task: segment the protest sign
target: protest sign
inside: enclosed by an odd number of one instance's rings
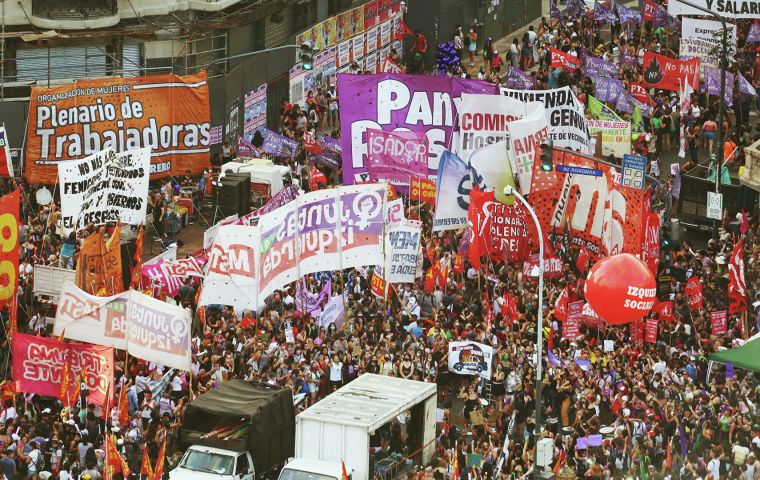
[[[448,347],[448,368],[450,372],[462,375],[477,375],[482,378],[491,379],[493,347],[476,342],[468,341],[460,341],[458,342],[449,342]]]
[[[683,61],[660,55],[648,50],[645,52],[642,69],[643,73],[643,82],[648,87],[676,91],[682,89],[681,83],[686,79],[696,92],[699,88],[699,81],[700,61],[698,57]]]
[[[649,318],[646,319],[644,340],[649,343],[657,343],[658,327],[658,318]]]
[[[397,130],[407,130],[424,134],[428,138],[429,151],[426,177],[434,177],[437,173],[440,157],[452,141],[452,135],[457,126],[458,103],[462,93],[497,93],[497,86],[480,81],[422,75],[404,75],[385,73],[374,75],[338,75],[338,87],[341,97],[341,124],[343,147],[343,184],[351,184],[368,181],[367,162],[368,148],[366,130],[381,129],[386,131]]]
[[[719,68],[719,57],[715,53],[715,49],[718,44],[718,41],[709,41],[699,38],[681,38],[679,46],[679,59],[686,60],[697,58],[700,60],[700,66],[703,74],[706,67]]]
[[[727,317],[728,313],[725,309],[721,311],[712,312],[710,313],[711,327],[711,331],[713,335],[721,335],[727,333]]]
[[[385,279],[390,283],[411,283],[415,281],[418,255],[421,244],[421,229],[407,226],[399,226],[387,232],[385,236],[385,247],[386,261],[384,270],[385,274]]]
[[[61,201],[62,227],[65,235],[73,231],[79,231],[91,223],[98,225],[121,222],[126,224],[139,225],[144,223],[147,210],[147,200],[149,184],[150,150],[145,149],[116,153],[109,148],[81,160],[72,160],[58,164]]]
[[[386,282],[383,275],[382,267],[376,266],[373,272],[370,285],[372,293],[376,296],[380,298],[384,298],[386,290]]]
[[[56,337],[64,333],[64,338],[127,350],[125,335],[127,327],[127,302],[129,297],[129,293],[123,293],[113,296],[102,297],[91,295],[78,288],[73,283],[66,281],[62,288],[56,313],[53,333]]]
[[[548,137],[548,125],[542,106],[541,110],[536,110],[520,120],[509,122],[508,127],[510,133],[509,140],[510,145],[509,154],[513,169],[517,176],[521,193],[525,195],[530,193],[533,164],[541,142]]]
[[[413,132],[389,132],[374,130],[367,130],[368,147],[367,166],[372,181],[387,181],[395,186],[401,186],[406,187],[412,177],[423,177],[427,176],[428,140],[424,135]]]
[[[387,202],[385,218],[386,226],[387,229],[394,228],[403,225],[405,221],[404,203],[402,198],[398,198]]]
[[[692,275],[687,281],[684,294],[687,300],[690,310],[694,311],[701,310],[703,303],[703,294],[700,276]]]
[[[563,271],[563,267],[561,259],[555,256],[549,256],[544,258],[544,276],[548,278],[557,278],[562,276]],[[527,260],[523,264],[523,275],[528,276],[532,276],[531,272],[535,269],[539,267],[539,254],[534,254],[529,256]]]
[[[581,63],[579,58],[569,53],[564,52],[555,48],[550,48],[551,62],[551,68],[561,68],[566,70],[571,73],[574,73],[579,68]]]
[[[469,195],[472,185],[470,173],[466,163],[449,151],[445,151],[442,156],[439,168],[437,182],[437,191],[432,231],[438,231],[464,228],[467,224],[467,210],[469,203]]]
[[[728,18],[747,18],[756,19],[760,14],[760,2],[756,0],[721,0],[717,1],[711,0],[697,0],[689,2],[702,7],[715,13]],[[705,15],[704,10],[697,9],[677,0],[667,2],[669,15],[690,15],[701,16]]]
[[[86,237],[81,246],[76,269],[76,282],[78,287],[92,294],[97,294],[103,290],[107,296],[123,291],[123,284],[120,242],[119,240],[121,227],[117,226],[108,242],[106,242],[102,233],[98,231]]]
[[[126,340],[128,352],[135,357],[158,364],[190,372],[191,366],[191,327],[192,321],[189,310],[169,304],[136,291],[132,290],[129,294]]]
[[[705,86],[706,92],[710,95],[720,96],[721,91],[720,84],[721,83],[720,78],[721,74],[719,70],[711,67],[704,68]],[[734,77],[733,73],[726,71],[725,74],[725,82],[724,101],[727,106],[731,107],[733,103]]]
[[[491,144],[505,140],[510,122],[523,118],[528,114],[537,111],[543,112],[543,104],[538,102],[524,103],[513,98],[504,96],[480,94],[462,94],[459,122],[459,140],[455,153],[465,161],[469,161],[472,154],[479,149]]]
[[[298,142],[265,128],[263,132],[264,141],[261,148],[264,152],[277,157],[291,158],[293,156],[297,153],[299,146]]]
[[[591,120],[587,119],[586,122],[592,134],[601,133],[602,149],[602,156],[607,157],[610,155],[620,158],[631,152],[631,122],[626,122],[599,120]]]
[[[410,179],[409,188],[409,197],[410,201],[423,202],[431,205],[435,205],[436,193],[436,184],[432,181],[426,178],[414,177]]]
[[[325,306],[320,315],[318,321],[318,325],[321,327],[328,328],[330,324],[335,324],[336,329],[338,329],[342,326],[344,319],[344,303],[342,298],[339,294],[331,298]]]
[[[549,136],[555,147],[563,147],[581,151],[583,153],[591,153],[591,140],[585,122],[584,105],[580,103],[568,86],[556,89],[548,90],[524,91],[508,89],[500,89],[503,95],[515,98],[523,102],[539,101],[544,103]]]
[[[19,231],[20,200],[21,192],[17,189],[11,193],[0,197],[0,232],[7,232],[7,234],[0,234],[0,309],[10,305],[17,292],[18,285],[20,252]],[[15,317],[11,311],[11,316]]]
[[[83,80],[52,88],[32,87],[27,131],[25,176],[30,183],[54,184],[57,176],[56,164],[90,155],[109,148],[117,152],[149,148],[153,155],[149,173],[153,179],[175,176],[198,175],[211,167],[209,154],[210,132],[209,94],[205,71],[194,75],[180,76],[171,74],[136,77],[111,77],[93,80]]]
[[[585,302],[581,300],[581,301],[572,302],[568,306],[568,317],[562,325],[562,338],[566,338],[574,341],[580,334],[579,330],[582,312]]]
[[[681,19],[681,39],[700,39],[717,45],[722,37],[722,24],[718,21],[699,18],[685,17]],[[736,54],[737,38],[737,28],[736,24],[727,22],[728,35],[727,39],[728,47],[728,54],[732,56]],[[719,57],[718,50],[714,56]]]
[[[64,364],[68,363],[73,378],[80,378],[84,370],[84,380],[89,392],[88,401],[100,405],[105,405],[108,398],[112,398],[114,363],[114,348],[82,343],[67,343],[58,339],[35,336],[19,333],[14,333],[12,341],[13,360],[12,364],[13,378],[16,383],[18,391],[52,397],[56,397],[59,391]]]
[[[593,259],[620,253],[639,254],[641,249],[644,192],[640,190],[621,186],[616,180],[616,174],[612,168],[594,163],[592,159],[583,158],[570,151],[555,149],[554,156],[555,170],[547,172],[534,167],[530,199],[544,232],[568,232],[574,245],[585,246]],[[601,170],[602,176],[576,175],[558,171],[559,164],[570,167],[595,168]]]

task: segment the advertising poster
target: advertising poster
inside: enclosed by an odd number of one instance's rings
[[[150,147],[152,156],[150,170],[151,180],[170,176],[199,175],[210,166],[209,148],[210,142],[210,127],[209,94],[205,71],[191,76],[163,75],[85,80],[50,88],[32,87],[26,142],[26,179],[33,184],[54,184],[57,177],[57,165],[62,162],[79,159],[109,148],[118,152]]]
[[[266,126],[267,112],[267,83],[262,85],[248,93],[244,96],[244,121],[243,136],[248,142],[252,141],[255,132]]]

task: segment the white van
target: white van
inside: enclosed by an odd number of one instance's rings
[[[248,173],[251,177],[251,185],[252,201],[254,205],[261,206],[272,196],[276,194],[285,187],[293,184],[293,179],[290,168],[286,166],[274,164],[271,160],[261,159],[236,159],[235,161],[224,163],[221,167],[219,178],[220,182],[228,172],[237,173]]]
[[[309,459],[300,458],[289,461],[281,471],[278,480],[342,480],[343,472],[343,465],[340,463]],[[348,480],[351,480],[351,472],[347,472]]]

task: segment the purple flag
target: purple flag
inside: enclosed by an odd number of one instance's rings
[[[593,19],[596,21],[606,22],[609,18],[609,9],[597,0],[595,0],[594,4],[593,15]]]
[[[587,8],[583,0],[569,0],[567,6],[566,11],[571,17],[575,17],[584,12]]]
[[[268,129],[264,129],[263,135],[264,141],[261,149],[265,152],[280,157],[286,157],[290,158],[296,154],[299,145],[296,141],[279,134]]]
[[[562,367],[562,363],[561,362],[553,353],[550,349],[547,349],[547,358],[549,363],[553,365],[558,367]]]
[[[732,363],[727,363],[725,366],[725,376],[727,379],[732,378],[734,378],[734,367]]]
[[[641,12],[638,10],[632,8],[626,7],[621,4],[617,4],[616,6],[619,17],[622,23],[626,23],[630,21],[637,23],[641,23]]]
[[[757,92],[750,82],[740,73],[738,75],[738,89],[740,93],[752,96],[757,96]]]
[[[635,106],[634,101],[635,100],[629,93],[625,92],[621,92],[617,100],[616,104],[615,109],[621,112],[632,114]]]
[[[746,39],[746,43],[753,43],[760,42],[760,23],[755,22],[751,26]]]
[[[616,102],[620,94],[626,90],[623,83],[617,79],[604,77],[600,77],[596,79],[595,86],[595,97],[602,102]]]
[[[603,59],[591,56],[583,56],[583,61],[582,68],[584,76],[591,78],[602,77],[617,78],[619,67],[611,62]]]
[[[238,155],[242,157],[252,157],[252,158],[261,156],[261,151],[257,148],[249,141],[245,138],[243,136],[237,135],[237,143]]]
[[[706,90],[708,94],[719,96],[720,94],[720,71],[721,70],[709,67],[704,67]],[[730,72],[726,72],[724,99],[725,103],[730,107],[732,105],[733,95],[734,75]]]
[[[662,26],[666,26],[670,24],[672,17],[668,14],[666,10],[659,6],[655,5],[655,7],[653,10],[653,27]]]
[[[524,90],[525,89],[531,89],[535,87],[536,81],[534,77],[515,67],[509,67],[507,82],[507,88]]]
[[[687,452],[687,444],[685,428],[684,427],[682,419],[679,423],[680,450],[681,457],[685,459]]]
[[[560,20],[562,15],[557,5],[556,0],[552,0],[550,3],[550,18],[555,18],[559,20]]]
[[[307,290],[306,286],[305,277],[302,277],[301,282],[296,283],[295,304],[297,310],[307,313],[318,309],[323,301],[329,299],[331,294],[331,281],[327,281],[320,293],[312,293]]]
[[[591,362],[588,360],[580,359],[576,359],[575,363],[585,372],[586,372],[590,371],[591,367]]]
[[[621,57],[620,64],[626,66],[640,67],[637,56],[635,54],[627,52],[621,52]]]

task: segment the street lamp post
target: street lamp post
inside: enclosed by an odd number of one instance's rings
[[[538,478],[539,473],[538,460],[538,442],[541,431],[542,421],[541,415],[542,409],[542,368],[543,346],[543,301],[544,279],[544,237],[540,223],[535,212],[524,197],[511,186],[505,186],[503,195],[508,196],[513,195],[529,212],[536,227],[539,241],[539,262],[538,266],[539,270],[538,297],[537,326],[536,374],[535,385],[536,392],[535,397],[535,423],[534,434],[536,441],[534,460],[534,477]]]
[[[727,38],[728,34],[726,18],[702,6],[693,3],[687,0],[677,0],[677,1],[700,11],[717,19],[721,24],[722,31],[721,38],[720,67],[720,93],[717,126],[717,159],[715,163],[715,193],[720,193],[720,181],[723,158],[725,132],[723,130],[723,121],[725,113],[725,101],[724,101],[726,86],[726,70],[728,66],[727,56],[728,46]],[[718,222],[714,221],[714,235],[717,238],[717,228]]]

